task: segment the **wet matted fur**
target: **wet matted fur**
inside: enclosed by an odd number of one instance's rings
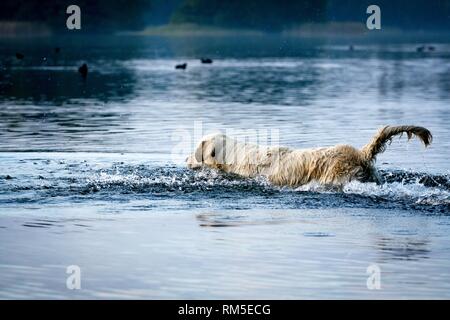
[[[416,126],[385,126],[378,131],[370,142],[360,150],[348,145],[338,145],[330,147],[307,149],[291,149],[284,147],[264,147],[253,144],[243,143],[219,133],[203,136],[194,153],[187,158],[187,167],[193,169],[205,166],[251,178],[259,175],[266,176],[272,184],[296,187],[314,181],[327,185],[339,186],[353,180],[382,183],[374,164],[377,155],[385,150],[387,144],[394,136],[406,133],[409,139],[416,136],[427,146],[432,142],[432,134],[428,129]]]

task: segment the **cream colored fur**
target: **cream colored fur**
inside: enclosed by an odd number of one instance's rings
[[[331,147],[293,150],[285,147],[267,147],[244,143],[238,141],[222,134],[215,134],[204,136],[198,145],[194,153],[187,158],[187,167],[194,169],[204,166],[247,177],[254,177],[260,175],[265,176],[273,183],[277,185],[296,187],[314,181],[327,185],[333,185],[338,186],[353,180],[357,180],[365,182],[372,181],[380,184],[381,180],[374,165],[376,155],[384,151],[387,143],[393,136],[406,133],[410,139],[415,134],[427,146],[432,142],[431,132],[422,127],[412,126],[398,126],[394,127],[386,126],[378,131],[370,143],[365,146],[360,150],[348,145],[338,145]]]

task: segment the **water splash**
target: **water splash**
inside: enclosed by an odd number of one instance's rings
[[[342,189],[326,187],[314,182],[297,188],[272,186],[264,177],[249,179],[208,169],[194,171],[178,166],[157,166],[150,164],[125,164],[119,161],[112,165],[104,164],[99,166],[81,161],[43,161],[37,164],[39,174],[33,175],[0,176],[0,203],[13,205],[17,204],[41,202],[60,202],[115,201],[126,202],[137,199],[143,199],[150,201],[161,199],[169,199],[180,202],[182,207],[207,207],[242,209],[258,207],[263,208],[322,208],[357,207],[364,208],[371,207],[391,209],[422,210],[439,214],[450,212],[450,175],[433,175],[424,173],[396,170],[380,172],[386,183],[379,185],[372,183],[349,182]]]

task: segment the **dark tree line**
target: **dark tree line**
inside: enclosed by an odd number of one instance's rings
[[[382,9],[382,27],[395,27],[403,29],[424,30],[450,29],[450,0],[290,0],[45,0],[28,0],[24,1],[12,0],[0,0],[0,21],[17,21],[38,22],[46,24],[56,32],[65,32],[66,9],[69,4],[78,4],[82,11],[82,28],[84,32],[109,32],[119,30],[138,30],[150,25],[170,23],[179,24],[188,23],[218,27],[258,29],[268,31],[277,31],[308,22],[349,21],[365,21],[367,5],[378,4]]]
[[[65,9],[72,4],[76,4],[81,8],[82,26],[83,31],[96,33],[99,32],[109,32],[112,30],[134,30],[143,28],[146,24],[146,14],[151,8],[151,0],[48,0],[44,1],[36,0],[28,0],[24,1],[12,0],[0,0],[0,21],[15,21],[38,22],[46,24],[55,31],[66,32],[66,20],[68,16]]]
[[[419,30],[427,30],[450,29],[450,0],[356,0],[328,0],[327,11],[327,20],[336,21],[362,21],[367,16],[365,13],[368,6],[375,3],[381,7],[382,23],[384,27],[394,27],[402,29]]]
[[[323,0],[244,0],[186,0],[174,14],[172,17],[172,23],[194,23],[198,24],[222,27],[258,29],[269,31],[277,31],[290,26],[306,22],[315,22],[324,21],[327,1]]]
[[[343,22],[352,22],[357,21],[364,22],[367,17],[366,10],[369,5],[376,4],[381,8],[383,26],[403,29],[424,30],[450,29],[450,0],[319,0],[197,0],[185,0],[182,5],[174,14],[172,19],[173,23],[194,23],[227,27],[243,27],[270,30],[278,30],[294,25],[310,22],[334,21]]]

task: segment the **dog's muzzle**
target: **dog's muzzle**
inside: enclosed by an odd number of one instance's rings
[[[193,155],[192,155],[188,157],[187,157],[185,161],[187,163],[187,167],[190,169],[200,169],[202,167],[202,163],[196,161]]]

